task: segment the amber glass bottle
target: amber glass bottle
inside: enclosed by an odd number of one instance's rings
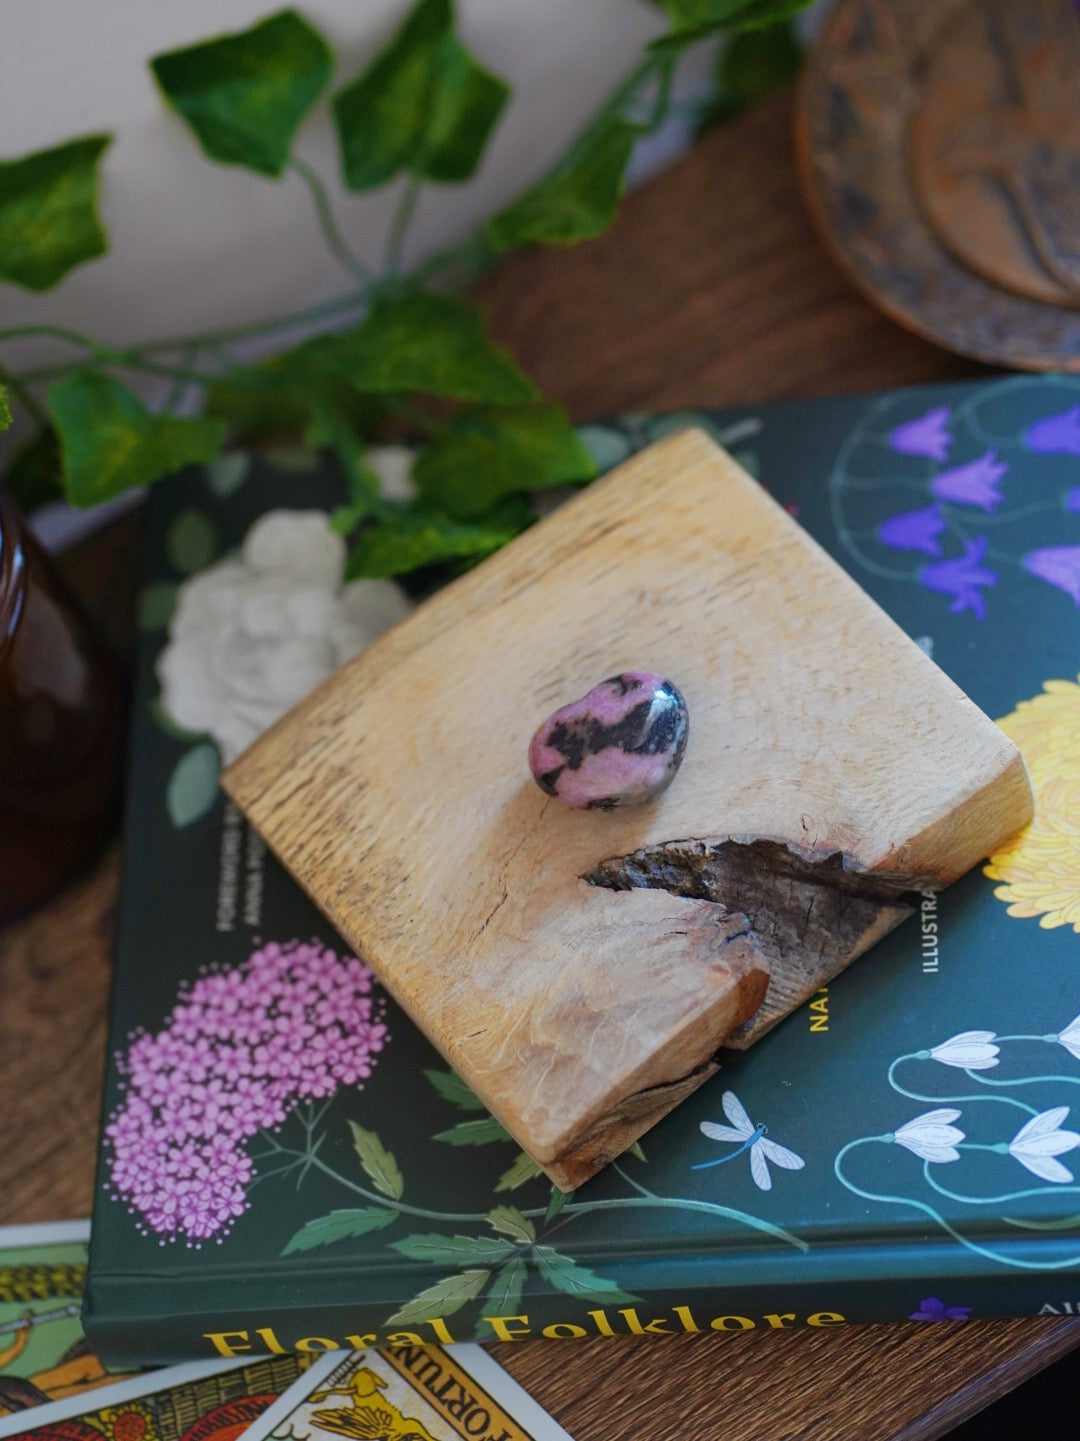
[[[13,505],[0,490],[0,924],[37,905],[92,858],[112,830],[117,796],[121,726],[121,683],[117,664],[96,637],[50,560],[27,531]]]

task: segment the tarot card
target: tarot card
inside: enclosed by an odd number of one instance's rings
[[[244,1441],[395,1441],[572,1441],[567,1432],[478,1345],[464,1344],[447,1348],[413,1345],[374,1351],[324,1353],[245,1433]]]

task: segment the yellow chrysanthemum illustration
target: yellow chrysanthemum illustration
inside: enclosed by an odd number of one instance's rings
[[[1080,685],[1070,680],[1045,681],[1042,693],[1024,702],[998,723],[1023,753],[1035,794],[1035,819],[1003,848],[992,855],[984,871],[989,878],[1004,883],[995,889],[995,896],[1008,903],[1008,915],[1038,919],[1042,929],[1070,925],[1080,933]]]

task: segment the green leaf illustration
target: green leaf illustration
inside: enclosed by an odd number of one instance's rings
[[[457,1074],[451,1071],[440,1071],[425,1069],[423,1074],[443,1099],[451,1102],[466,1111],[481,1111],[485,1109],[484,1104],[460,1078]]]
[[[566,1204],[572,1197],[574,1192],[563,1192],[553,1185],[551,1189],[551,1194],[544,1217],[545,1223],[550,1223],[561,1211]]]
[[[220,498],[227,498],[236,493],[243,484],[250,470],[251,458],[247,452],[240,450],[232,450],[219,456],[208,464],[205,471],[207,484],[212,493]]]
[[[528,1270],[526,1265],[520,1257],[516,1256],[497,1271],[489,1291],[484,1309],[494,1315],[503,1316],[515,1314],[520,1303]]]
[[[60,440],[65,491],[69,500],[77,506],[92,506],[134,486],[146,484],[191,464],[210,462],[219,452],[226,428],[222,422],[203,419],[181,419],[148,411],[139,398],[121,383],[100,373],[78,372],[52,386],[46,401]]]
[[[506,1141],[511,1139],[508,1132],[494,1117],[487,1116],[481,1119],[460,1122],[451,1128],[437,1134],[432,1138],[456,1146],[467,1146],[482,1145],[498,1141]]]
[[[379,186],[404,169],[419,178],[447,183],[464,181],[473,174],[510,92],[506,83],[479,64],[454,35],[454,9],[449,0],[420,0],[388,45],[358,78],[333,97],[332,109],[338,136],[345,184],[356,192]]]
[[[209,742],[203,742],[196,745],[182,756],[172,771],[166,790],[166,808],[175,828],[183,828],[198,820],[212,808],[218,795],[218,779],[220,760],[216,746]]]
[[[512,1243],[488,1236],[470,1237],[459,1235],[451,1237],[433,1233],[411,1235],[391,1243],[391,1248],[411,1259],[438,1265],[460,1265],[472,1262],[493,1265],[507,1259],[515,1251]]]
[[[497,1206],[490,1211],[487,1218],[489,1224],[497,1231],[509,1236],[514,1240],[521,1243],[530,1243],[536,1240],[536,1232],[532,1221],[513,1206]]]
[[[526,1182],[542,1174],[542,1168],[526,1152],[521,1152],[510,1167],[501,1175],[497,1184],[494,1189],[496,1193],[515,1189]]]
[[[425,392],[457,400],[510,404],[533,399],[536,390],[511,357],[488,338],[484,317],[478,309],[453,298],[416,292],[375,303],[361,324],[349,330],[313,338],[280,357],[281,367],[303,384],[329,379],[343,380],[360,392]]]
[[[633,1142],[627,1149],[627,1154],[631,1155],[643,1162],[648,1161],[640,1142]]]
[[[4,388],[0,385],[0,431],[6,430],[12,423],[12,416]]]
[[[438,1282],[422,1291],[418,1295],[401,1307],[387,1319],[386,1326],[397,1325],[411,1325],[452,1314],[479,1295],[484,1288],[490,1275],[490,1269],[468,1269]]]
[[[176,603],[177,585],[170,582],[160,582],[145,587],[139,595],[137,608],[139,629],[146,631],[162,630],[168,623]]]
[[[383,577],[407,573],[426,565],[453,560],[478,560],[499,549],[528,526],[535,517],[529,506],[517,498],[511,498],[487,514],[472,521],[458,520],[428,503],[414,502],[392,509],[393,520],[379,521],[361,533],[347,563],[346,578]]]
[[[768,27],[792,16],[809,5],[812,0],[657,0],[670,18],[672,30],[651,45],[653,49],[679,49],[703,37],[720,32],[735,33]]]
[[[353,1121],[349,1121],[354,1147],[363,1168],[378,1190],[394,1199],[400,1199],[404,1191],[404,1180],[394,1156],[387,1150],[374,1132],[366,1130]]]
[[[88,136],[14,160],[0,161],[0,278],[37,292],[50,288],[74,267],[105,253],[108,241],[97,214],[98,184],[98,161],[112,138],[106,135]]]
[[[323,38],[296,12],[286,9],[266,18],[249,29],[154,57],[149,64],[167,101],[191,127],[206,155],[214,161],[241,165],[270,176],[281,176],[288,160],[291,144],[302,120],[325,86],[332,70],[333,54]]]
[[[283,1256],[297,1252],[309,1250],[339,1241],[356,1237],[385,1228],[399,1218],[395,1211],[380,1207],[336,1210],[325,1216],[311,1220],[292,1236],[282,1251]]]
[[[206,567],[213,559],[218,547],[218,537],[213,523],[200,511],[189,508],[181,512],[171,521],[165,535],[165,551],[170,564],[180,575],[191,575]]]
[[[470,518],[484,513],[504,496],[593,479],[598,468],[559,405],[536,403],[522,406],[478,407],[462,416],[420,451],[412,472],[419,489],[457,517]]]
[[[640,1300],[637,1296],[624,1292],[614,1283],[546,1246],[537,1245],[533,1251],[540,1274],[557,1290],[574,1297],[599,1304],[630,1304]]]
[[[613,218],[623,191],[624,174],[632,152],[637,132],[634,126],[617,116],[605,116],[558,171],[535,186],[488,222],[485,234],[496,250],[505,250],[528,244],[572,244],[602,234]]]

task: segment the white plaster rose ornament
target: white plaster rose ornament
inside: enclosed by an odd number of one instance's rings
[[[325,512],[278,510],[263,515],[247,532],[239,557],[217,563],[182,584],[169,628],[169,641],[156,663],[163,709],[176,724],[190,731],[208,734],[218,745],[223,763],[229,763],[270,725],[335,670],[408,613],[412,606],[397,585],[388,580],[362,580],[342,584],[347,551],[344,539],[330,529]]]

